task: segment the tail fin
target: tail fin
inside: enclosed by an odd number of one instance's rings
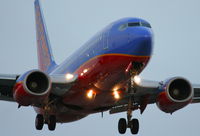
[[[39,69],[43,71],[44,72],[50,72],[54,66],[56,66],[55,60],[54,60],[50,44],[48,37],[48,36],[44,20],[39,0],[35,0],[35,4],[34,2],[35,7],[35,11],[36,27],[37,45],[38,61]]]

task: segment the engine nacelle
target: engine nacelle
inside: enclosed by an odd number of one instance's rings
[[[168,80],[160,87],[160,91],[161,91],[157,98],[157,102],[156,103],[159,108],[164,112],[168,113],[172,113],[186,106],[191,102],[194,92],[192,87],[190,83],[190,82],[183,78],[179,77],[175,77]]]
[[[22,75],[18,78],[16,83],[14,87],[13,94],[14,99],[21,105],[23,106],[36,105],[41,105],[45,103],[46,102],[49,95],[50,90],[51,86],[51,82],[49,76],[42,72],[38,70],[31,70]]]

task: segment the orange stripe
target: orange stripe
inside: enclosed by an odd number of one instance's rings
[[[99,57],[110,56],[119,56],[132,57],[145,58],[150,58],[150,56],[139,56],[135,55],[121,54],[114,53],[112,54],[106,54],[98,55],[88,60],[81,65],[83,65],[89,61],[90,61]],[[80,67],[81,67],[81,66],[80,65]]]
[[[93,60],[99,57],[110,56],[120,56],[131,57],[144,58],[150,58],[150,56],[139,56],[135,55],[121,54],[114,53],[112,54],[106,54],[98,55],[94,57],[93,57],[82,64],[75,70],[75,74],[77,70],[83,67],[83,65],[84,65],[88,62]]]

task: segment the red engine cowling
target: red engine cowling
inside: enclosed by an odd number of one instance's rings
[[[13,96],[14,98],[20,105],[25,106],[33,105],[38,106],[45,104],[49,95],[51,84],[49,76],[42,72],[38,70],[31,70],[33,71],[29,71],[19,77],[14,87],[13,92]]]
[[[161,91],[157,98],[157,102],[156,103],[159,108],[164,112],[168,113],[172,113],[186,106],[191,102],[194,92],[192,87],[190,83],[190,82],[183,78],[177,77],[175,77],[168,80],[160,87],[160,91]]]

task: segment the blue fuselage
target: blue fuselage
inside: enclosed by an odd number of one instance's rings
[[[144,20],[136,18],[125,18],[112,23],[99,32],[74,53],[69,57],[59,66],[51,73],[54,74],[58,74],[73,73],[82,65],[89,60],[97,56],[107,54],[122,54],[126,55],[145,56],[151,56],[152,52],[153,43],[152,42],[152,37],[153,37],[151,28],[149,23]]]

